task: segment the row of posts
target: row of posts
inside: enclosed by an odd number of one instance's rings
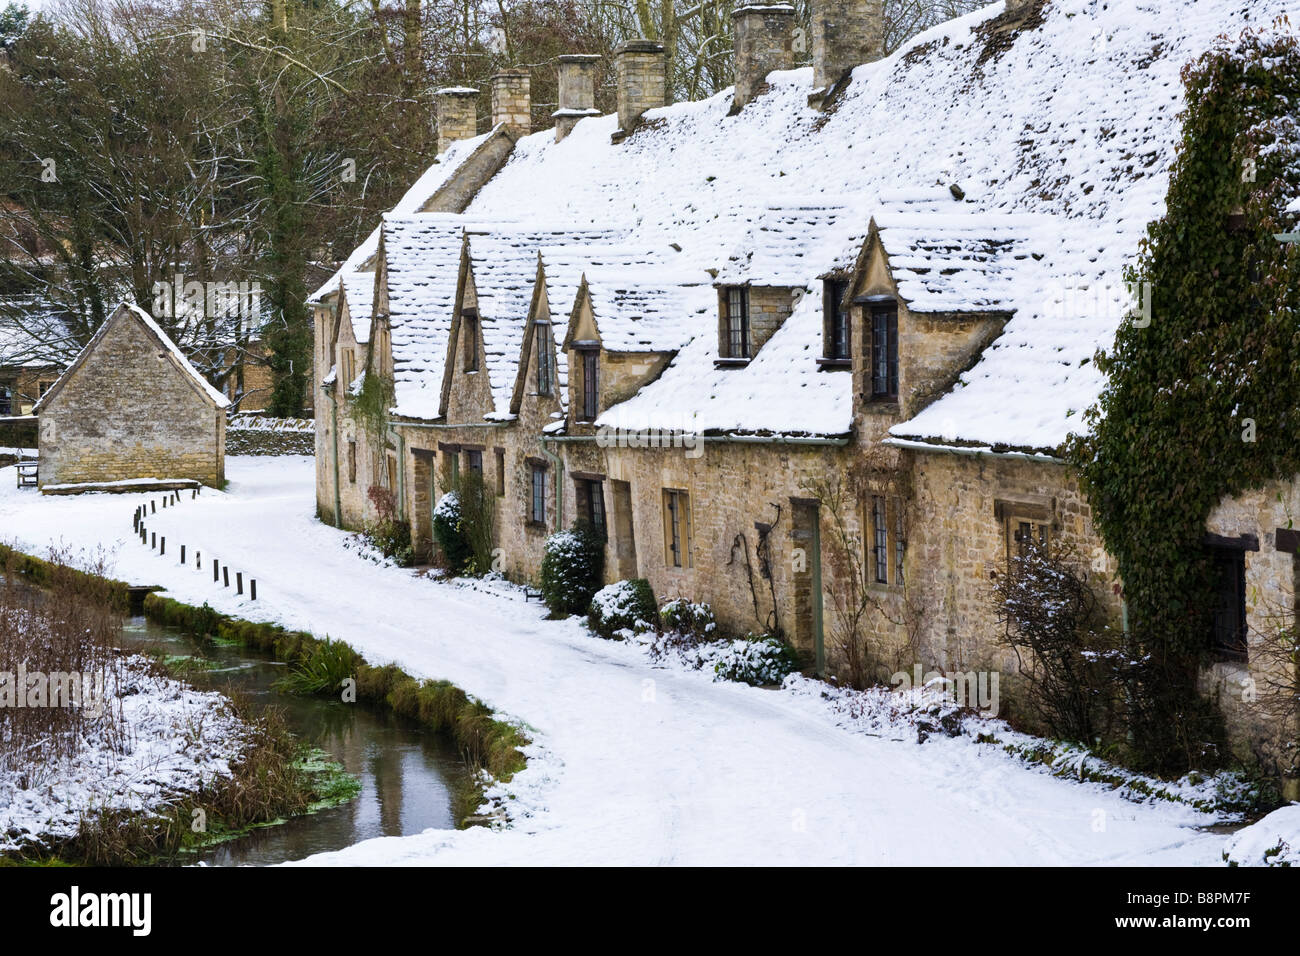
[[[154,499],[137,507],[133,517],[133,531],[139,535],[141,543],[147,544],[161,556],[166,555],[166,538],[148,530],[145,523],[147,517],[158,512],[158,500]],[[212,561],[213,581],[227,588],[231,586],[229,565],[221,565],[215,557]],[[174,491],[168,493],[162,500],[163,509],[180,504],[182,492]],[[236,595],[244,595],[244,575],[238,570],[235,574]],[[257,580],[249,578],[249,599],[257,601]],[[179,562],[187,567],[187,545],[181,544],[179,548]],[[194,565],[197,570],[202,568],[202,554],[197,548],[194,552]],[[191,489],[191,500],[197,498],[200,489]]]

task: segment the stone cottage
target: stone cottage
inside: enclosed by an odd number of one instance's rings
[[[227,399],[211,386],[195,369],[155,321],[139,307],[124,303],[118,307],[68,368],[37,402],[40,487],[46,491],[61,485],[124,483],[145,479],[191,479],[217,487],[224,481],[224,454]]]
[[[1014,689],[1016,664],[1001,645],[989,584],[1029,540],[1062,542],[1089,559],[1093,585],[1117,623],[1123,618],[1119,583],[1061,447],[1103,384],[1092,361],[1132,306],[1121,278],[1149,222],[1160,215],[1179,132],[1180,70],[1216,39],[1282,13],[1286,0],[1260,0],[1248,14],[1233,0],[1162,0],[1148,7],[1008,0],[924,33],[886,57],[880,0],[812,0],[811,67],[797,68],[793,12],[779,3],[735,10],[736,86],[704,101],[666,105],[662,48],[638,39],[617,51],[618,113],[599,117],[582,74],[590,58],[561,57],[557,127],[532,134],[519,120],[527,87],[514,72],[494,78],[492,129],[443,120],[472,114],[473,89],[443,90],[438,111],[443,154],[332,279],[313,295],[323,402],[318,402],[317,503],[322,519],[353,529],[369,521],[368,486],[392,492],[422,554],[430,553],[432,508],[471,469],[495,492],[500,569],[518,580],[536,579],[545,536],[582,518],[604,529],[607,579],[646,577],[659,597],[709,601],[728,630],[782,633],[819,673],[845,673],[867,661],[874,679],[899,671],[999,671]],[[1242,750],[1293,730],[1252,717],[1238,690],[1261,666],[1250,647],[1262,627],[1260,594],[1293,603],[1294,534],[1279,534],[1289,489],[1226,504],[1206,532],[1232,542],[1246,583],[1230,597],[1238,625],[1206,674]],[[358,420],[354,398],[370,375],[392,388],[385,415]]]

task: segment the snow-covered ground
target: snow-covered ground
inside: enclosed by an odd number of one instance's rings
[[[514,824],[509,828],[442,831],[374,840],[306,861],[315,864],[1131,864],[1220,865],[1227,837],[1197,829],[1206,817],[1178,804],[1137,805],[1103,789],[1034,772],[993,747],[933,737],[926,744],[869,736],[836,726],[818,700],[802,695],[711,681],[705,674],[651,664],[641,646],[593,638],[579,621],[544,621],[544,610],[505,587],[463,587],[372,563],[342,546],[346,535],[315,520],[312,462],[304,458],[230,458],[228,492],[209,491],[150,517],[149,526],[169,539],[164,559],[131,534],[131,513],[143,495],[48,497],[16,488],[11,468],[0,470],[0,537],[39,554],[55,541],[113,549],[117,576],[134,583],[163,585],[178,599],[347,640],[377,664],[394,660],[415,676],[448,679],[523,725],[534,740],[528,768],[504,788]],[[212,583],[211,558],[259,580],[257,603]],[[176,563],[181,543],[203,552],[203,571]]]
[[[124,735],[107,738],[91,721],[75,755],[43,766],[38,776],[0,768],[0,851],[20,850],[75,836],[84,818],[100,809],[150,812],[231,774],[231,763],[244,751],[248,727],[235,715],[226,698],[217,692],[200,691],[160,674],[141,656],[121,658],[119,675],[106,683],[110,706],[120,714]]]

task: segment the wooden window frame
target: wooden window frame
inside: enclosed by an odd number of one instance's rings
[[[538,396],[553,396],[555,374],[552,347],[552,334],[550,322],[536,321],[534,325],[536,364],[536,386]]]
[[[748,360],[752,358],[752,349],[750,315],[750,288],[742,285],[723,286],[721,298],[722,306],[722,341],[720,345],[720,353],[723,358],[734,360]],[[736,310],[739,311],[739,329],[736,323]]]
[[[467,309],[462,312],[461,328],[463,355],[463,371],[468,372],[475,372],[479,370],[479,359],[477,345],[478,314],[476,310]]]
[[[823,281],[824,329],[824,364],[832,367],[851,366],[852,351],[851,307],[843,304],[849,288],[849,280],[841,278],[828,278]]]
[[[692,540],[690,494],[686,490],[665,488],[663,494],[664,553],[667,567],[684,570],[692,568]]]
[[[593,422],[599,416],[599,396],[600,352],[598,348],[584,347],[577,350],[581,372],[580,416],[578,420],[584,422]]]
[[[889,531],[887,497],[883,495],[871,495],[871,519],[872,541],[871,551],[872,559],[872,582],[877,585],[888,586],[889,552],[888,541]]]
[[[1248,663],[1248,626],[1246,596],[1245,559],[1246,547],[1217,545],[1208,547],[1215,570],[1215,599],[1208,638],[1211,655],[1216,662]],[[1224,609],[1220,606],[1225,595],[1224,581],[1230,574],[1232,578],[1232,593],[1226,596],[1235,606],[1226,610],[1235,617],[1232,637],[1225,637],[1223,616]]]
[[[607,539],[608,532],[606,511],[603,498],[603,480],[575,475],[579,503],[582,510],[582,514],[600,536]]]
[[[898,400],[899,386],[898,308],[896,302],[869,302],[865,308],[867,335],[867,348],[869,392],[872,401],[893,402]]]
[[[530,460],[529,503],[529,516],[528,525],[544,527],[546,522],[546,479],[547,467],[534,460]]]
[[[470,471],[477,472],[481,478],[484,474],[483,451],[481,448],[464,448],[465,460],[465,470]]]

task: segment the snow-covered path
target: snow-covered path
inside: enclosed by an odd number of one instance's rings
[[[448,679],[525,725],[536,742],[528,769],[511,783],[517,821],[511,830],[430,831],[416,836],[375,840],[309,859],[311,863],[618,864],[1218,864],[1225,837],[1190,828],[1197,814],[1176,806],[1142,807],[1090,786],[1072,784],[1026,769],[994,748],[935,738],[923,746],[850,733],[830,725],[809,702],[791,694],[711,681],[699,673],[652,667],[638,648],[594,638],[576,621],[544,621],[542,608],[515,595],[440,583],[365,561],[342,545],[344,534],[315,521],[311,459],[229,459],[229,492],[209,492],[150,518],[149,526],[168,537],[168,556],[160,557],[131,536],[131,510],[146,496],[43,497],[15,489],[12,469],[0,469],[0,537],[39,554],[58,539],[79,547],[106,546],[114,550],[116,575],[133,583],[164,585],[177,598],[346,640],[376,663],[396,661],[415,676]],[[212,585],[212,557],[258,580],[259,601],[254,603]],[[180,543],[203,551],[203,571],[177,564]]]

